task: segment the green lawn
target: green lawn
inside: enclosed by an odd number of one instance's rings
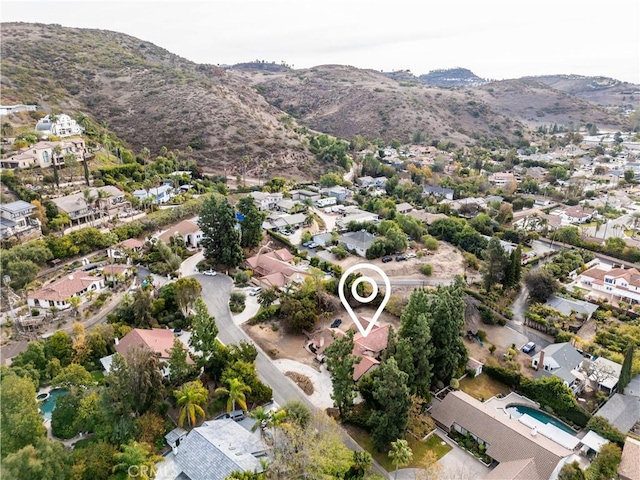
[[[436,454],[439,459],[453,448],[447,444],[441,445],[443,441],[434,433],[425,443],[412,437],[408,438],[408,442],[413,454],[413,458],[411,463],[402,468],[417,468],[427,451],[431,450]],[[393,472],[395,468],[387,452],[378,452],[374,447],[370,435],[363,428],[348,424],[343,425],[352,438],[364,449],[369,452],[378,463],[389,472]]]
[[[100,370],[93,370],[95,371],[91,371],[90,373],[94,381],[99,382],[97,383],[102,384],[104,379],[104,372]]]
[[[506,395],[511,391],[509,387],[491,378],[485,374],[482,374],[473,378],[466,377],[460,381],[460,388],[461,390],[479,400],[484,401],[500,393]]]

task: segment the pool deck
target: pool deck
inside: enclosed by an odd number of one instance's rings
[[[486,401],[485,405],[493,407],[503,413],[506,408],[511,405],[522,405],[530,407],[540,409],[540,405],[533,401],[514,392],[511,392],[506,396],[502,398],[493,397]]]

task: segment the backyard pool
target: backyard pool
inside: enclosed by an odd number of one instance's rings
[[[48,398],[40,405],[40,410],[42,415],[45,419],[50,420],[51,418],[52,412],[55,408],[57,397],[68,394],[68,390],[64,389],[54,389],[49,392]]]
[[[576,432],[566,425],[552,416],[540,410],[522,405],[511,405],[506,408],[506,413],[508,414],[513,418],[518,418],[525,414],[542,423],[550,424],[573,436]]]

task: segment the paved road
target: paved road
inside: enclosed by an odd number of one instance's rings
[[[252,343],[250,337],[234,323],[228,305],[229,296],[233,285],[232,279],[225,275],[207,276],[197,274],[193,275],[202,285],[202,296],[211,314],[215,316],[219,332],[218,338],[225,344],[237,343],[243,340]],[[262,381],[268,384],[273,390],[273,398],[280,406],[290,400],[296,399],[301,401],[313,411],[318,410],[300,389],[274,365],[264,352],[256,345],[258,352],[256,362],[257,370]],[[352,450],[362,450],[360,446],[349,436],[345,432],[343,440],[346,446]],[[383,477],[388,478],[388,473],[378,465],[373,465]]]

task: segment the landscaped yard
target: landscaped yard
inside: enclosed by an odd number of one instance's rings
[[[413,453],[413,457],[412,462],[402,468],[418,468],[427,451],[431,450],[435,453],[438,459],[442,457],[452,449],[445,441],[443,446],[443,440],[434,433],[425,443],[412,437],[406,438]],[[374,459],[388,471],[392,472],[395,468],[391,460],[388,456],[387,452],[378,452],[374,447],[370,435],[362,428],[345,423],[344,427],[350,435],[360,446],[371,454]]]
[[[482,374],[473,378],[466,377],[460,381],[460,389],[466,393],[481,401],[484,401],[498,394],[507,395],[511,391],[509,387],[491,378],[487,374]]]

